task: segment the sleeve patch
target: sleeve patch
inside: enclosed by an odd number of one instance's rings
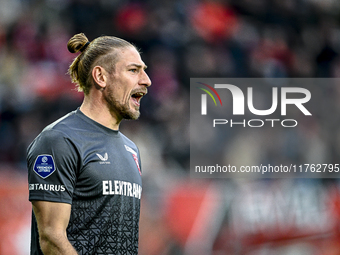
[[[38,155],[34,164],[33,169],[35,173],[39,176],[44,179],[51,175],[55,170],[56,170],[54,161],[52,156],[50,155],[44,154],[42,155]]]

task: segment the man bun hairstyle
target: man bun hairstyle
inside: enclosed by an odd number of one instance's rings
[[[75,35],[68,41],[67,46],[69,52],[74,53],[81,52],[73,61],[68,70],[68,74],[70,75],[72,82],[76,84],[78,91],[83,91],[85,95],[89,94],[90,89],[94,82],[92,75],[92,68],[98,65],[103,67],[107,72],[112,73],[119,58],[118,49],[126,47],[134,47],[138,51],[134,45],[120,38],[112,36],[101,36],[90,42],[83,32]]]
[[[68,50],[72,53],[76,53],[80,51],[83,52],[88,44],[90,43],[84,33],[80,33],[73,36],[69,41],[67,45]]]

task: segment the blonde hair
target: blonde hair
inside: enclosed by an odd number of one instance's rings
[[[76,84],[78,91],[83,91],[85,95],[89,94],[90,89],[93,83],[93,81],[91,73],[94,66],[99,65],[103,67],[107,71],[110,73],[114,70],[115,65],[118,60],[118,53],[117,49],[127,47],[132,47],[136,48],[134,45],[120,38],[112,36],[102,36],[95,39],[91,42],[90,42],[83,32],[75,35],[68,41],[67,46],[68,50],[73,53],[81,52],[73,61],[68,70],[68,74],[70,75],[72,82]]]

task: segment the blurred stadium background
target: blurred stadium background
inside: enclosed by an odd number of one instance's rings
[[[44,126],[78,107],[82,100],[82,94],[77,92],[65,73],[73,57],[66,49],[67,40],[76,33],[84,32],[90,40],[101,35],[115,35],[135,43],[141,50],[143,59],[148,66],[147,71],[153,83],[149,94],[142,102],[141,120],[122,124],[120,130],[137,143],[141,151],[143,167],[143,193],[140,232],[140,255],[207,255],[211,254],[252,255],[340,255],[340,198],[339,181],[335,179],[209,180],[197,180],[189,178],[189,86],[191,77],[340,77],[340,2],[336,0],[153,0],[0,0],[0,255],[29,255],[31,205],[28,201],[27,174],[25,159],[26,148]],[[340,130],[336,124],[340,119],[340,88],[326,86],[318,88],[321,109],[325,100],[333,107],[324,110],[313,121],[278,137],[267,131],[231,136],[231,158],[246,157],[250,165],[268,158],[276,162],[298,162],[339,163],[340,149]],[[324,133],[324,117],[332,120],[332,133]],[[255,145],[259,140],[266,150],[259,154]],[[275,147],[266,146],[272,139],[278,139]]]

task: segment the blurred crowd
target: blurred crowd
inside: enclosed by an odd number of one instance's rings
[[[135,44],[141,50],[143,59],[148,67],[147,72],[152,81],[149,93],[142,101],[140,120],[121,124],[121,130],[139,146],[141,152],[146,196],[144,204],[148,206],[144,228],[155,223],[159,224],[160,235],[154,234],[153,239],[159,241],[159,236],[165,236],[161,220],[163,207],[160,201],[169,186],[179,179],[185,179],[189,173],[190,159],[189,112],[190,77],[267,77],[274,78],[297,77],[340,77],[340,1],[334,0],[144,0],[0,0],[0,172],[15,171],[26,174],[26,148],[45,126],[79,106],[82,101],[82,94],[76,91],[66,72],[75,55],[67,52],[66,43],[74,34],[82,32],[91,40],[102,35],[112,35],[121,37]],[[269,158],[275,162],[298,160],[302,162],[314,159],[318,163],[336,163],[340,155],[340,130],[336,128],[340,117],[340,87],[318,87],[312,95],[322,95],[322,100],[329,102],[329,107],[315,106],[317,113],[312,123],[305,123],[295,131],[281,134],[277,145],[272,142],[278,137],[266,129],[258,130],[254,133],[230,134],[230,153],[225,157],[232,162],[241,156],[249,160],[250,165]],[[268,154],[259,154],[258,143],[265,148]],[[145,254],[158,254],[152,252],[148,250]],[[235,189],[243,187],[236,183]],[[177,250],[174,254],[182,254]]]

